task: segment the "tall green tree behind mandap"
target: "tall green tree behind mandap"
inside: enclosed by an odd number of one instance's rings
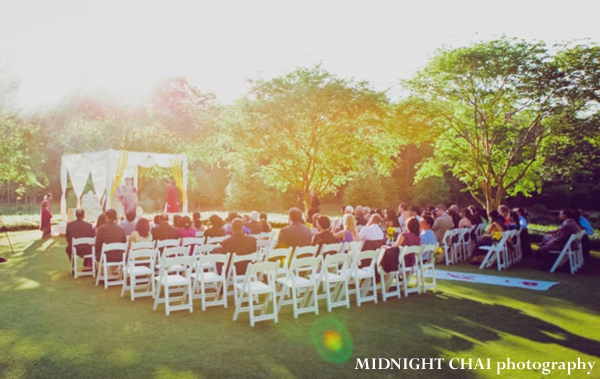
[[[284,76],[267,81],[259,80],[253,82],[250,92],[236,104],[235,109],[228,115],[226,125],[225,159],[234,170],[244,170],[258,162],[259,172],[248,172],[249,175],[260,175],[266,184],[273,186],[282,191],[293,189],[302,194],[305,208],[310,200],[310,191],[314,190],[319,195],[336,192],[338,188],[356,175],[360,175],[366,163],[372,159],[378,172],[388,173],[394,163],[391,158],[397,155],[400,141],[396,126],[391,122],[389,104],[384,93],[374,91],[365,83],[340,79],[317,66],[309,69],[300,68]]]
[[[527,195],[540,188],[544,160],[543,147],[548,137],[561,131],[556,120],[558,115],[570,114],[586,117],[594,113],[599,82],[595,79],[596,73],[582,70],[582,65],[600,67],[600,55],[594,46],[557,46],[551,49],[541,42],[532,43],[513,39],[504,38],[455,49],[440,49],[428,64],[411,80],[406,83],[421,116],[430,127],[427,131],[435,148],[434,155],[423,163],[417,175],[418,179],[441,174],[442,170],[448,170],[466,185],[467,189],[479,203],[489,209],[495,209],[506,196],[521,193]],[[570,63],[564,60],[565,53],[571,59]],[[593,60],[584,65],[582,61]],[[588,85],[580,86],[584,81]]]

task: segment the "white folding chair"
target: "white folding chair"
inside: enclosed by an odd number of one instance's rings
[[[137,297],[154,296],[155,292],[154,279],[154,267],[157,253],[155,249],[138,249],[130,251],[127,255],[127,259],[124,271],[123,284],[121,294],[122,298],[126,291],[130,291],[130,298],[132,302]],[[145,291],[136,292],[136,289],[142,289]]]
[[[123,284],[122,276],[125,265],[125,255],[127,248],[127,243],[104,243],[102,247],[101,257],[99,263],[98,274],[96,278],[96,285],[99,285],[100,280],[104,282],[104,288],[106,289],[110,286],[119,285]],[[117,261],[113,261],[109,262],[107,259],[107,253],[118,256],[120,255],[120,259]],[[109,267],[113,271],[109,273]]]
[[[168,317],[171,311],[188,309],[191,314],[193,312],[192,295],[192,282],[190,268],[194,262],[194,257],[187,256],[164,256],[161,260],[159,275],[154,278],[155,282],[155,298],[153,310],[156,310],[159,303],[165,303],[165,312]],[[177,301],[181,303],[178,305],[171,304]],[[160,297],[164,291],[164,298]],[[178,268],[175,270],[171,269]]]
[[[236,298],[238,297],[236,284],[239,284],[243,282],[246,273],[239,273],[239,268],[241,264],[247,264],[249,267],[249,264],[257,262],[258,258],[258,252],[255,253],[242,255],[238,255],[235,253],[232,255],[227,274],[227,281],[226,294],[227,296],[232,295]]]
[[[270,261],[272,262],[275,261],[279,262],[280,268],[282,269],[281,274],[282,272],[284,276],[286,270],[290,263],[290,259],[292,252],[292,247],[285,248],[281,248],[271,249],[267,249],[263,259],[265,262]]]
[[[273,235],[273,231],[268,231],[270,232],[262,232],[260,235],[260,239],[267,240],[272,240]]]
[[[403,291],[406,297],[410,293],[421,293],[421,282],[418,269],[418,258],[422,250],[422,246],[404,246],[400,248],[399,263],[399,273],[402,278],[402,283]],[[406,260],[405,258],[413,253],[415,262],[411,265],[406,264]],[[416,279],[416,285],[409,287],[410,282],[413,277]]]
[[[426,293],[428,289],[437,289],[436,279],[435,274],[435,253],[438,248],[438,244],[429,244],[427,245],[423,245],[421,252],[418,257],[418,264],[419,276],[421,280],[421,284],[423,292]],[[432,279],[432,283],[427,283],[426,279],[426,275],[429,270],[431,273]]]
[[[309,246],[305,246],[301,247],[299,246],[294,248],[293,257],[296,258],[314,257],[317,256],[319,246],[317,245],[314,246],[310,245]]]
[[[204,239],[204,231],[196,231],[196,236],[197,238],[201,238]]]
[[[320,256],[324,259],[327,255],[341,253],[344,245],[343,243],[333,243],[331,244],[325,244],[321,245],[319,250],[318,251],[318,256]]]
[[[318,273],[322,261],[321,257],[309,257],[296,259],[292,262],[284,277],[280,277],[276,279],[279,286],[278,305],[278,314],[283,304],[284,305],[292,304],[294,317],[297,318],[299,314],[313,312],[318,316],[318,304],[317,293],[319,284]],[[290,296],[290,291],[292,299],[285,301],[286,297]]]
[[[96,272],[95,265],[95,237],[82,237],[80,238],[73,238],[71,244],[72,248],[71,257],[71,273],[76,279],[80,276],[95,276]],[[91,252],[80,257],[77,254],[77,252],[80,247],[83,248],[84,246],[88,246]],[[84,265],[85,259],[89,259],[92,263],[91,270],[86,270]],[[81,266],[79,266],[78,261],[80,258],[82,262]]]
[[[454,242],[454,238],[457,233],[457,229],[451,229],[446,231],[442,239],[441,245],[444,253],[444,257],[446,265],[448,265],[456,263],[456,258]]]
[[[380,277],[381,291],[383,302],[387,301],[388,298],[395,297],[401,298],[400,282],[399,275],[399,266],[393,271],[387,272],[380,266],[378,261],[377,267]],[[380,248],[380,252],[378,260],[380,261],[386,253],[387,247]],[[401,250],[400,248],[398,254],[400,257]],[[393,291],[389,289],[394,288]]]
[[[189,237],[185,238],[181,238],[181,246],[185,247],[189,247],[190,255],[192,255],[196,246],[199,246],[204,245],[204,238],[194,237]]]
[[[199,268],[196,269],[195,282],[195,294],[199,288],[199,295],[194,295],[194,298],[201,298],[203,312],[207,306],[223,305],[227,309],[227,295],[225,291],[227,283],[226,271],[230,256],[230,253],[225,254],[215,254],[201,255],[199,261]],[[208,271],[201,267],[216,267],[217,264],[222,264],[220,274],[217,269]],[[207,301],[207,296],[213,299]]]
[[[366,250],[368,251],[358,252],[354,257],[350,271],[350,275],[354,282],[354,288],[353,292],[355,293],[357,306],[360,306],[363,302],[370,301],[377,303],[376,267],[378,259],[381,250]]]
[[[128,251],[130,251],[142,249],[154,249],[156,244],[155,241],[140,241],[136,242],[130,242]]]
[[[457,237],[457,241],[456,241],[455,245],[458,245],[457,250],[457,261],[467,261],[470,257],[472,253],[472,228],[468,227],[469,228],[459,228],[456,233]]]
[[[507,262],[508,258],[507,257],[508,254],[507,241],[511,233],[507,232],[503,232],[500,241],[490,246],[480,246],[480,249],[487,251],[486,255],[479,268],[482,269],[491,267],[495,262],[499,271],[508,267]]]
[[[235,283],[236,291],[236,299],[235,297],[236,309],[233,318],[236,321],[240,312],[249,312],[250,324],[252,327],[258,321],[263,321],[272,319],[278,323],[276,284],[276,279],[278,271],[278,262],[261,262],[249,264],[243,281]],[[261,309],[260,315],[255,315],[255,309]],[[268,313],[269,304],[272,304],[272,312]],[[266,279],[264,281],[259,281],[260,276]],[[265,298],[261,305],[260,296]],[[244,303],[249,304],[244,308]]]
[[[571,235],[561,251],[550,251],[550,253],[559,254],[555,262],[551,268],[549,273],[554,273],[556,269],[560,267],[568,261],[569,262],[570,270],[571,274],[574,274],[580,267],[578,261],[578,257],[582,235],[584,235],[579,233],[573,234]]]
[[[156,243],[156,249],[160,251],[161,252],[165,249],[163,248],[180,246],[180,240],[178,239],[166,239],[164,240],[157,240]]]
[[[320,295],[321,298],[326,298],[328,311],[329,313],[333,307],[344,306],[349,307],[348,281],[349,277],[350,258],[349,254],[339,253],[337,254],[330,254],[325,257],[319,278],[324,294]]]

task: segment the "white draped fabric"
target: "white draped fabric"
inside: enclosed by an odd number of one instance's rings
[[[124,153],[116,150],[108,150],[104,151],[67,155],[63,155],[61,167],[61,186],[62,190],[61,205],[62,220],[66,220],[66,189],[69,177],[78,200],[77,206],[80,207],[80,200],[86,183],[90,175],[96,196],[100,199],[103,193],[109,192],[118,168],[119,158]],[[157,166],[167,168],[171,166],[171,161],[178,158],[182,165],[183,177],[183,185],[187,190],[187,157],[183,154],[170,154],[139,152],[127,152],[126,173],[134,175],[134,180],[137,185],[137,175],[139,166],[146,168]],[[183,212],[187,214],[187,199],[183,199]],[[109,208],[111,199],[107,197],[107,208]]]

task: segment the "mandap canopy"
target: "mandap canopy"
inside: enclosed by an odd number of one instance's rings
[[[183,207],[183,212],[187,214],[187,157],[183,154],[169,154],[107,150],[105,151],[93,152],[78,154],[63,155],[61,163],[61,186],[62,190],[61,203],[61,213],[64,221],[66,218],[66,197],[67,177],[71,179],[72,186],[78,200],[78,207],[80,207],[82,193],[90,175],[91,175],[94,191],[99,200],[105,193],[110,195],[105,197],[106,209],[111,207],[111,199],[126,172],[133,175],[135,184],[137,188],[138,167],[148,168],[155,166],[171,168],[176,184],[182,195]]]

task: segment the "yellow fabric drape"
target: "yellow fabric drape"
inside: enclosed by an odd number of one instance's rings
[[[181,161],[178,156],[176,159],[169,158],[170,166],[175,182],[176,186],[180,191],[182,195],[182,203],[185,204],[187,199],[186,195],[186,191],[183,184],[182,167]]]
[[[124,174],[127,162],[128,156],[128,152],[126,151],[120,151],[119,157],[117,165],[117,170],[114,182],[110,192],[110,197],[112,198],[117,188],[121,182],[122,178]]]

